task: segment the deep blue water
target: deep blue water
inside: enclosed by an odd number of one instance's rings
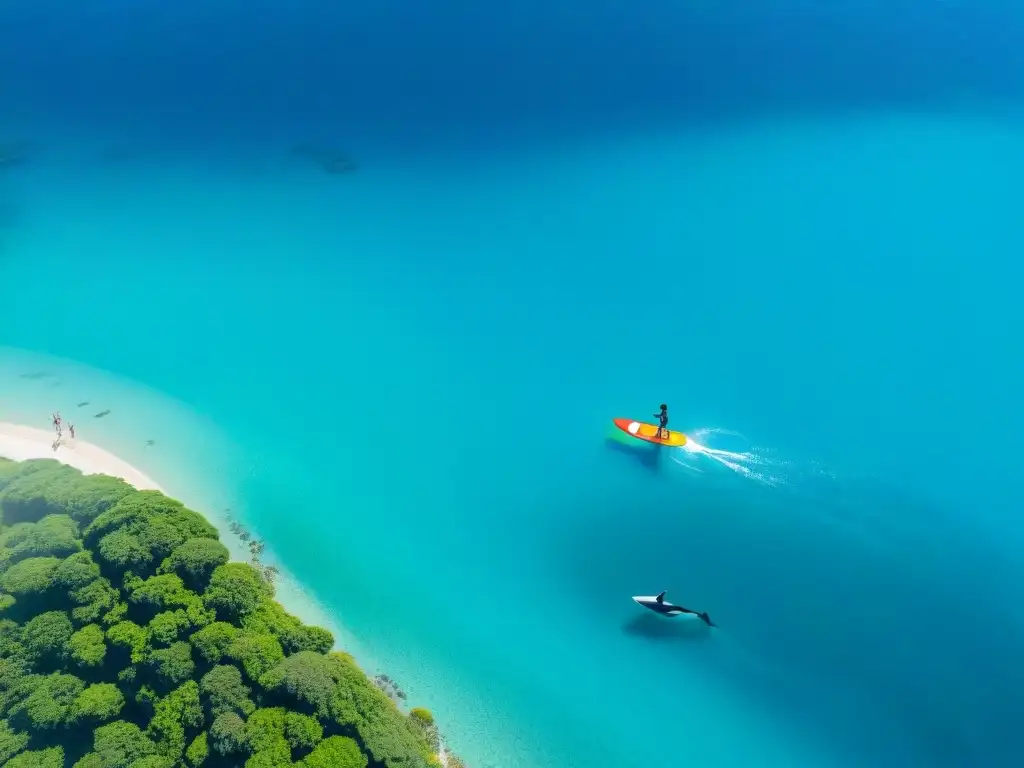
[[[1021,424],[1019,180],[1024,169],[1024,16],[1004,5],[939,3],[704,3],[553,3],[493,8],[454,2],[327,11],[324,3],[216,3],[186,8],[115,2],[0,10],[0,139],[31,143],[25,164],[0,170],[0,346],[56,355],[147,385],[215,426],[233,460],[218,470],[178,446],[177,464],[233,498],[292,573],[326,603],[372,659],[430,708],[476,768],[722,765],[1016,766],[1024,755],[1013,714],[1024,710],[1019,448]],[[735,457],[646,450],[611,439],[611,416],[644,417],[668,401],[674,426]],[[99,445],[160,435],[158,447],[184,444],[152,393],[152,420],[118,411],[88,428]],[[711,613],[716,632],[638,615],[628,596],[661,591]],[[353,155],[356,173],[330,177],[289,151],[306,141]],[[50,384],[8,376],[0,418],[19,416]],[[68,383],[52,396],[66,409],[82,396]]]

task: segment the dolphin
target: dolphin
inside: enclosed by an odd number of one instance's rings
[[[666,590],[662,592],[655,596],[633,596],[632,599],[641,606],[660,614],[671,617],[675,617],[684,614],[690,614],[699,618],[710,627],[717,627],[710,619],[707,612],[699,612],[665,601]]]

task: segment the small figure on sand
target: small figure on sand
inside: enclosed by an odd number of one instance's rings
[[[53,420],[53,424],[56,432],[59,434],[61,430],[61,418],[59,412],[55,412],[52,416]]]
[[[72,439],[75,439],[75,429],[74,425],[69,423],[68,427],[70,435]]]

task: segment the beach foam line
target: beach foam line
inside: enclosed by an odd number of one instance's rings
[[[32,459],[53,459],[80,470],[84,474],[104,474],[121,479],[139,490],[155,490],[164,493],[163,489],[152,479],[120,458],[94,445],[71,437],[66,433],[59,438],[56,433],[37,428],[0,421],[0,457],[21,461]]]

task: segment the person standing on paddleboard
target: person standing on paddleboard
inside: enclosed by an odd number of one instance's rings
[[[654,417],[659,419],[659,429],[657,435],[658,439],[668,439],[669,435],[669,431],[667,428],[669,422],[666,404],[661,404],[659,414],[654,414]]]

